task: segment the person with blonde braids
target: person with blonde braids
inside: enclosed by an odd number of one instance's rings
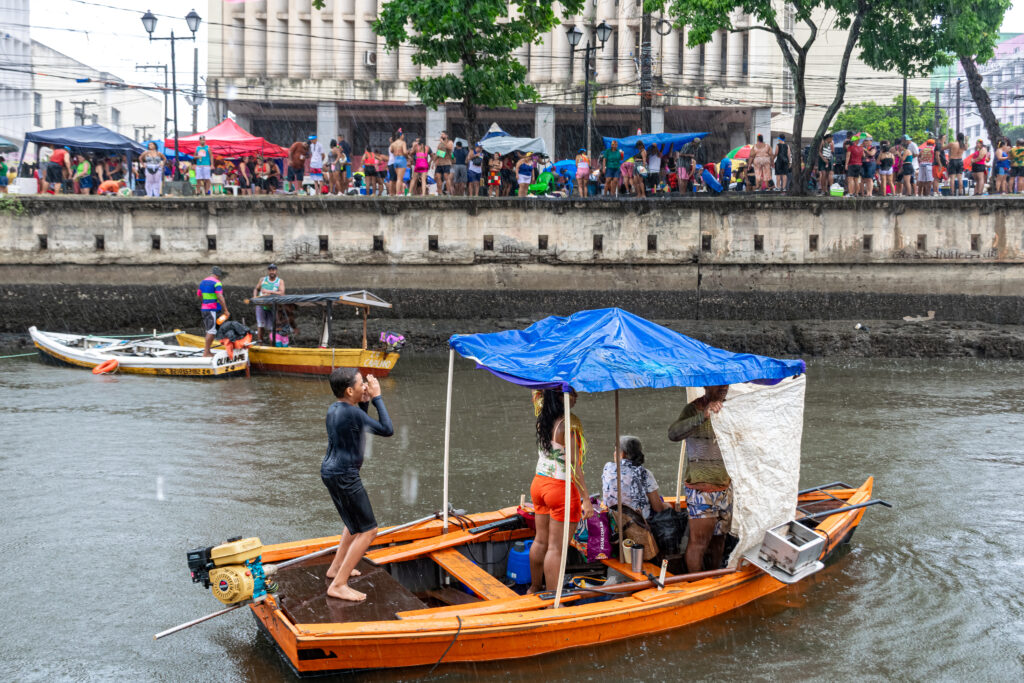
[[[538,463],[530,491],[535,513],[536,535],[530,551],[531,584],[528,593],[557,589],[565,524],[575,524],[592,516],[594,511],[584,480],[583,466],[585,461],[586,444],[581,423],[576,415],[572,414],[569,435],[572,446],[572,490],[567,520],[565,505],[566,460],[565,455],[566,432],[564,422],[564,393],[558,390],[534,391],[533,399],[537,423]],[[576,392],[570,389],[570,408],[576,404]]]

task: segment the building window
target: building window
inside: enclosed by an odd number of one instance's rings
[[[699,48],[697,76],[702,84],[705,80],[704,75],[706,60],[706,44],[701,44]]]
[[[61,101],[58,100],[54,102],[54,126],[57,128],[63,127],[63,105]]]
[[[742,38],[742,76],[747,77],[749,74],[749,59],[750,37],[749,32],[744,32]]]
[[[618,30],[614,28],[610,41],[611,45],[612,59],[611,71],[613,75],[618,73],[618,57],[619,35]]]
[[[40,93],[33,93],[33,125],[37,127],[42,127],[42,97]]]
[[[120,111],[116,108],[111,107],[111,128],[117,132],[120,126]]]
[[[720,56],[719,73],[721,77],[725,77],[727,75],[728,53],[728,33],[723,31],[719,33],[720,45]]]
[[[684,30],[680,30],[678,36],[679,45],[678,50],[678,72],[681,76],[685,74],[685,66],[686,38]]]

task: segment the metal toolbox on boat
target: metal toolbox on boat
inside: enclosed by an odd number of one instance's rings
[[[799,574],[807,566],[815,563],[821,555],[825,545],[825,538],[797,521],[791,521],[768,530],[765,535],[759,554],[762,558],[791,575]]]

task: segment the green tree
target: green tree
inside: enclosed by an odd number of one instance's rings
[[[766,0],[664,0],[676,26],[688,26],[687,44],[692,47],[708,42],[717,30],[742,31],[765,31],[774,37],[793,79],[795,106],[793,132],[793,143],[796,150],[803,150],[803,122],[806,110],[806,70],[809,53],[819,36],[819,28],[816,18],[826,12],[834,15],[833,26],[848,30],[848,36],[836,74],[836,91],[811,141],[811,149],[816,148],[844,101],[849,62],[867,17],[877,22],[893,3],[883,6],[880,0],[792,0],[784,4]],[[794,156],[796,182],[792,183],[790,193],[805,194],[811,167],[804,168],[803,155],[798,153]],[[751,25],[744,27],[734,27],[730,16],[737,10],[752,17]],[[663,0],[646,0],[644,8],[648,10],[663,6]],[[785,21],[779,10],[792,12],[792,23]]]
[[[990,99],[977,66],[993,57],[1004,16],[1012,0],[973,0],[959,3],[946,0],[918,0],[906,4],[903,12],[894,14],[886,25],[864,27],[862,59],[873,68],[896,71],[905,76],[930,74],[938,67],[959,62],[964,70],[969,89],[991,140],[1002,137],[1000,125],[992,109]]]
[[[875,141],[888,140],[896,140],[902,136],[902,107],[903,99],[900,95],[890,104],[879,104],[873,101],[845,106],[836,116],[832,128],[836,130],[844,130],[869,133]],[[907,134],[919,142],[925,138],[927,132],[940,134],[947,129],[947,116],[944,110],[939,110],[939,125],[936,131],[934,102],[921,102],[913,96],[907,96]]]
[[[404,43],[415,47],[412,63],[431,68],[447,63],[460,65],[460,73],[414,78],[409,85],[411,91],[428,107],[436,109],[448,102],[459,102],[467,124],[467,134],[472,140],[479,139],[477,116],[479,107],[515,107],[522,101],[536,101],[539,97],[535,88],[526,82],[527,70],[513,55],[517,49],[540,40],[542,34],[549,31],[559,23],[554,4],[548,0],[390,0],[384,4],[373,28],[376,34],[384,38],[388,50],[394,50]],[[558,4],[566,17],[582,12],[584,0],[561,0]],[[323,8],[324,0],[312,0],[315,8]]]

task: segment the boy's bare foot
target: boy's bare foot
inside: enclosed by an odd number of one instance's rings
[[[332,568],[329,568],[326,573],[327,577],[332,579],[336,577],[339,571]],[[350,577],[355,577],[361,575],[361,571],[357,569],[353,569],[350,573]]]
[[[367,597],[364,593],[355,590],[347,585],[337,588],[332,584],[327,591],[328,596],[331,597],[343,600],[358,602],[364,601]]]

